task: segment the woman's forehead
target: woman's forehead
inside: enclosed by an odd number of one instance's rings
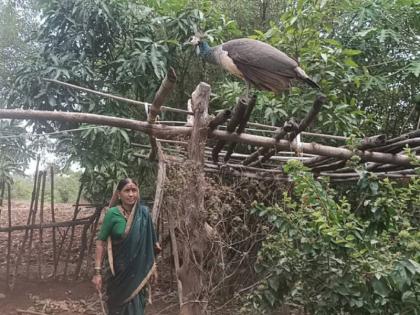
[[[127,184],[123,187],[122,191],[123,190],[130,190],[135,189],[137,190],[138,188],[136,184],[131,182]]]

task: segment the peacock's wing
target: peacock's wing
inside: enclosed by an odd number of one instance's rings
[[[227,52],[229,56],[239,68],[239,64],[246,66],[250,66],[254,68],[257,68],[272,72],[285,77],[292,78],[296,78],[295,68],[298,67],[298,63],[284,53],[268,44],[256,40],[243,38],[245,39],[237,39],[226,42],[222,45],[222,49]]]
[[[278,93],[291,87],[291,79],[297,78],[296,68],[298,67],[297,62],[282,52],[271,46],[260,41],[249,39],[237,39],[226,42],[222,46],[223,51],[227,52],[229,57],[241,73],[243,78],[254,85],[258,88],[272,91]]]

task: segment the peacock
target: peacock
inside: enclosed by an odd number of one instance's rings
[[[247,85],[247,96],[251,85],[255,86],[258,89],[271,91],[277,94],[290,88],[292,79],[297,79],[302,81],[314,88],[320,88],[318,84],[312,80],[298,64],[296,61],[281,51],[266,43],[257,40],[246,38],[233,39],[217,46],[212,47],[204,40],[202,35],[195,35],[189,38],[189,44],[196,46],[199,56],[207,62],[221,67],[230,73],[246,81]]]

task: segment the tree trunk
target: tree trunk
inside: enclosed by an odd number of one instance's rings
[[[204,154],[207,135],[207,115],[210,92],[210,86],[202,82],[193,93],[191,102],[194,115],[194,120],[191,137],[188,150],[189,159],[187,163],[188,170],[187,171],[189,186],[185,188],[183,197],[184,203],[184,212],[182,216],[182,222],[179,223],[180,229],[180,249],[182,253],[182,263],[177,276],[182,285],[182,303],[180,307],[180,315],[199,315],[204,314],[207,304],[207,292],[204,268],[205,262],[205,257],[208,257],[208,240],[206,236],[205,223],[204,195],[205,189],[204,166]]]

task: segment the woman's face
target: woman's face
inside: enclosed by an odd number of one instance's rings
[[[121,191],[120,190],[119,195],[122,205],[128,207],[133,206],[136,202],[139,196],[139,190],[136,184],[132,182],[129,182],[129,183],[125,185]]]

